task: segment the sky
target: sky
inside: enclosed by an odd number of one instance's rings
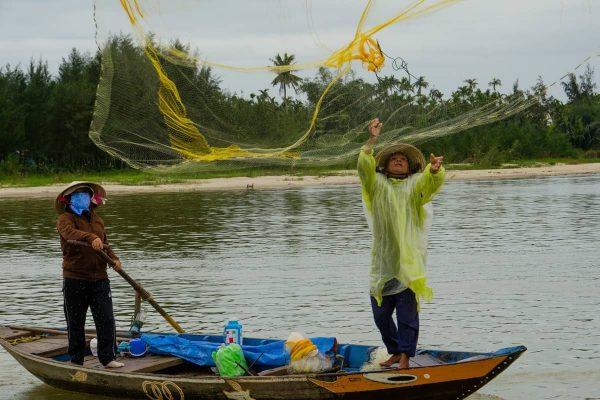
[[[375,35],[386,54],[403,57],[412,75],[425,77],[431,86],[448,94],[470,78],[476,79],[482,89],[486,89],[492,77],[502,80],[502,91],[509,91],[518,78],[521,89],[533,86],[540,75],[547,84],[570,72],[582,73],[574,68],[589,56],[595,56],[588,62],[597,69],[596,80],[600,83],[600,0],[464,0],[436,12],[393,25]],[[352,39],[358,18],[367,1],[361,0],[146,0],[141,2],[147,11],[146,28],[158,32],[160,37],[177,36],[197,50],[203,59],[241,66],[265,66],[276,53],[288,52],[295,55],[299,63],[317,62]],[[90,0],[0,0],[0,67],[8,65],[26,67],[32,59],[46,61],[52,73],[56,73],[61,62],[73,48],[93,54],[97,50],[96,37],[100,43],[109,33],[130,31],[130,26],[118,0],[97,0],[96,5],[96,21],[94,21],[94,2]],[[249,93],[270,86],[272,73],[252,74],[215,69],[224,87],[233,92]],[[366,26],[373,26],[395,15],[411,2],[404,0],[379,0],[369,16]],[[358,75],[368,80],[375,78],[357,63],[354,68]],[[301,76],[313,76],[316,70],[312,68],[297,73]],[[390,68],[389,63],[383,74],[405,75]],[[551,93],[559,97],[563,91],[557,84]]]

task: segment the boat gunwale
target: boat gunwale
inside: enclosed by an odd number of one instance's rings
[[[53,387],[78,393],[107,394],[107,382],[111,382],[110,394],[119,397],[147,398],[148,390],[177,391],[182,395],[205,399],[226,398],[254,398],[264,400],[280,399],[281,391],[288,391],[293,399],[304,400],[349,398],[353,400],[378,397],[385,399],[395,399],[399,396],[412,400],[419,400],[426,393],[436,400],[460,400],[466,398],[486,385],[507,368],[526,351],[525,346],[515,346],[500,349],[492,353],[468,353],[483,355],[484,358],[433,365],[416,366],[408,369],[383,369],[368,371],[354,371],[311,374],[223,377],[216,375],[184,375],[112,370],[99,367],[81,366],[63,360],[37,354],[19,348],[8,339],[0,338],[0,345],[26,370],[42,382]],[[418,382],[401,382],[394,377],[402,375],[419,376]],[[28,332],[35,333],[35,327]],[[381,379],[372,378],[380,375]],[[453,352],[463,354],[468,352]]]
[[[167,378],[183,382],[210,383],[225,383],[227,379],[242,382],[300,382],[322,377],[327,378],[347,377],[353,375],[362,375],[365,373],[409,373],[409,371],[418,370],[425,368],[447,367],[448,366],[475,363],[496,358],[500,358],[513,357],[513,362],[526,350],[526,346],[518,346],[506,348],[515,350],[509,353],[496,355],[492,353],[473,353],[487,357],[483,358],[426,366],[416,366],[405,369],[388,368],[365,371],[356,371],[321,373],[303,374],[292,374],[272,376],[253,376],[247,375],[236,377],[222,377],[217,375],[213,376],[182,377],[175,374],[168,374],[141,372],[120,372],[116,370],[86,367],[57,360],[52,357],[46,357],[34,354],[18,349],[5,339],[0,338],[0,344],[10,353],[16,353],[25,358],[31,359],[31,361],[48,365],[72,370],[91,371],[96,374],[111,376],[139,378],[143,376]],[[499,365],[500,361],[495,365]]]

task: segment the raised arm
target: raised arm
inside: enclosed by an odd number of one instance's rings
[[[372,150],[375,143],[381,131],[383,124],[378,118],[376,118],[369,122],[368,128],[369,132],[369,138],[361,150],[368,154],[372,154]]]
[[[358,172],[364,199],[368,210],[371,211],[371,197],[375,187],[376,177],[376,162],[373,156],[373,147],[380,133],[383,124],[376,118],[369,123],[369,139],[361,149],[358,160]]]
[[[425,168],[423,172],[419,177],[415,185],[415,191],[420,194],[421,204],[425,204],[431,201],[436,193],[439,191],[445,180],[445,170],[442,165],[443,161],[443,156],[439,156],[437,157],[432,154],[430,156],[430,163]]]

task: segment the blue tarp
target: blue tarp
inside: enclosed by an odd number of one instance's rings
[[[185,334],[180,335],[172,334],[166,335],[145,333],[140,337],[149,347],[148,351],[155,354],[172,355],[201,366],[215,366],[211,353],[216,350],[222,343],[222,337],[208,336],[200,336]],[[285,348],[285,340],[244,339],[243,352],[248,365],[254,364],[252,368],[258,371],[287,365],[290,361],[289,356]],[[322,354],[331,354],[337,341],[332,337],[316,337],[311,339]]]

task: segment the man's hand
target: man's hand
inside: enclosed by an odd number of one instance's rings
[[[119,271],[122,269],[122,264],[120,260],[116,259],[117,260],[113,260],[113,269],[118,272]]]
[[[432,152],[430,155],[430,162],[431,166],[430,171],[434,174],[438,172],[442,165],[443,161],[443,156],[436,157]]]
[[[91,245],[93,249],[98,251],[103,249],[103,243],[101,239],[99,238],[97,238],[92,241]]]
[[[383,125],[379,118],[376,118],[371,121],[370,122],[368,126],[370,138],[377,138],[379,135],[381,131]]]

